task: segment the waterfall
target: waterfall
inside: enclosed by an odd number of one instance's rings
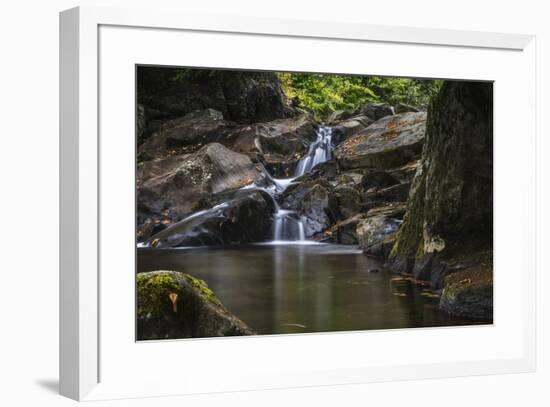
[[[309,147],[308,153],[299,161],[295,173],[295,177],[299,177],[311,171],[316,165],[330,160],[332,149],[332,129],[327,127],[320,127],[317,133],[317,139]]]
[[[237,199],[256,190],[262,190],[268,193],[272,199],[275,208],[273,224],[273,242],[277,243],[300,242],[307,243],[303,217],[296,211],[281,208],[279,204],[280,199],[286,190],[296,178],[312,171],[316,165],[325,162],[331,158],[332,150],[332,129],[327,127],[319,127],[315,141],[311,143],[306,154],[299,160],[293,177],[287,178],[275,178],[263,167],[264,180],[261,186],[253,183],[231,193],[225,201],[208,209],[202,210],[194,213],[152,236],[140,246],[145,247],[171,247],[172,243],[188,235],[195,228],[210,219],[224,216],[224,212]]]
[[[269,176],[275,187],[275,198],[282,195],[289,185],[297,178],[311,171],[317,165],[331,159],[332,149],[332,129],[327,127],[320,127],[317,132],[317,137],[315,141],[310,144],[308,151],[299,161],[296,168],[294,176],[290,178],[280,179],[273,178]],[[306,241],[304,221],[300,215],[295,211],[281,209],[277,204],[274,216],[273,231],[273,242]]]

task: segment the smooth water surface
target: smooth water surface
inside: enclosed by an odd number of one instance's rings
[[[138,271],[173,270],[186,272],[206,281],[229,311],[236,315],[260,334],[271,334],[442,326],[484,323],[451,316],[438,309],[438,299],[421,286],[385,271],[377,261],[367,258],[354,246],[320,244],[282,245],[265,244],[234,248],[138,249]]]

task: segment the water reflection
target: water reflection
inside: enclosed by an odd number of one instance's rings
[[[269,334],[416,327],[472,324],[470,320],[450,316],[438,310],[438,300],[423,287],[385,272],[376,261],[367,258],[355,247],[335,245],[256,245],[240,248],[223,248],[161,249],[138,249],[138,271],[145,271],[167,269],[187,272],[206,281],[227,308],[261,334]],[[368,269],[379,269],[378,273],[369,273]]]

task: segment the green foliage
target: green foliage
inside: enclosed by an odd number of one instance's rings
[[[278,73],[283,90],[287,96],[300,105],[311,110],[320,117],[325,117],[337,110],[354,110],[361,105],[370,102],[383,102],[395,105],[399,103],[409,104],[418,107],[426,107],[430,99],[439,89],[441,81],[401,78],[324,74],[290,73]]]

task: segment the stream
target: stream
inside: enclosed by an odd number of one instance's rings
[[[352,246],[324,244],[271,244],[267,243],[235,248],[143,249],[138,250],[138,271],[169,270],[179,270],[187,272],[207,282],[227,309],[244,321],[259,334],[273,334],[443,326],[470,325],[477,322],[446,314],[438,309],[438,299],[431,296],[429,291],[407,279],[393,275],[382,269],[378,262],[363,255],[361,251]],[[368,272],[369,268],[379,272]]]
[[[227,309],[260,334],[270,334],[421,327],[475,324],[479,322],[446,314],[438,309],[438,298],[429,290],[409,279],[392,275],[377,261],[367,257],[355,246],[325,244],[307,240],[303,220],[297,212],[280,207],[279,199],[296,178],[308,173],[317,165],[332,159],[332,129],[320,126],[315,141],[310,144],[308,151],[298,163],[293,178],[275,179],[265,170],[265,186],[249,185],[238,191],[234,196],[251,189],[262,189],[272,197],[274,205],[272,240],[268,242],[230,247],[196,247],[156,248],[152,242],[176,238],[205,220],[221,215],[230,202],[223,202],[209,209],[194,213],[152,237],[138,248],[138,272],[158,270],[176,270],[186,272],[206,281]]]

